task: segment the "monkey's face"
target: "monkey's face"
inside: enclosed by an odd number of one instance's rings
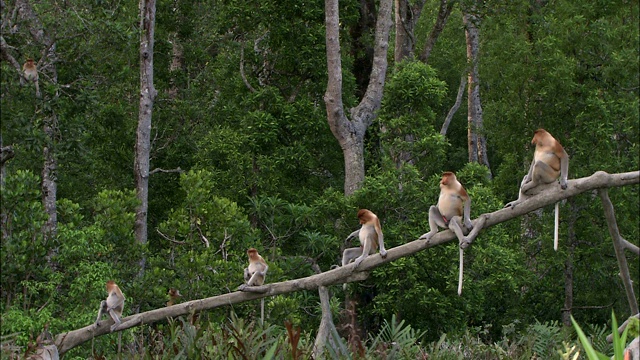
[[[551,136],[546,130],[542,129],[539,129],[534,132],[534,135],[531,141],[532,146],[533,145],[539,145],[543,146],[546,139],[547,139]]]
[[[115,282],[113,281],[107,281],[106,285],[106,289],[108,293],[109,292],[114,288],[115,284]]]
[[[444,175],[441,181],[441,185],[446,186],[447,186],[456,178],[451,174],[448,174]]]
[[[256,261],[258,258],[258,254],[257,250],[253,249],[249,249],[251,250],[247,252],[249,260],[252,261]]]
[[[372,213],[368,210],[364,209],[360,209],[362,210],[359,210],[357,216],[359,220],[359,223],[362,225],[369,221],[372,217]]]
[[[536,133],[532,139],[531,142],[532,145],[537,145],[539,140],[538,137],[540,136]]]

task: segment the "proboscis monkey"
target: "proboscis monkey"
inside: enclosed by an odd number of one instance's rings
[[[380,254],[384,259],[387,255],[387,252],[384,246],[384,238],[379,219],[376,214],[366,209],[360,209],[357,214],[359,222],[362,226],[360,229],[353,232],[346,238],[347,241],[358,235],[361,246],[359,247],[349,248],[344,250],[342,260],[342,267],[348,264],[355,258],[355,268],[368,256],[376,252],[379,245],[380,250]]]
[[[41,96],[39,88],[39,79],[37,67],[32,58],[28,58],[24,64],[22,69],[23,71],[23,77],[21,80],[21,85],[24,85],[24,82],[23,78],[27,80],[27,81],[35,83],[36,93],[36,97],[40,98]]]
[[[541,184],[549,184],[554,182],[560,177],[559,184],[564,191],[567,187],[567,183],[569,160],[568,155],[561,144],[548,132],[541,128],[535,131],[531,143],[536,146],[532,163],[528,172],[524,177],[522,181],[518,199],[507,204],[505,207],[514,207],[525,198],[530,190]],[[558,242],[559,214],[559,207],[557,202],[555,208],[554,235],[554,250],[557,250]]]
[[[117,284],[113,281],[107,281],[106,285],[106,289],[108,294],[106,300],[101,301],[100,307],[95,324],[97,327],[101,318],[104,313],[108,313],[114,322],[110,329],[112,332],[117,329],[121,322],[121,318],[124,306],[125,298],[123,294]]]
[[[354,268],[357,268],[366,257],[376,252],[379,246],[380,255],[384,258],[388,255],[384,245],[384,238],[379,219],[373,212],[367,209],[360,209],[357,214],[361,228],[353,232],[347,236],[346,241],[348,241],[352,238],[358,236],[360,243],[359,247],[348,248],[344,250],[342,258],[342,266],[345,266],[355,259],[355,264]],[[342,289],[346,289],[347,284],[345,282]]]
[[[263,257],[259,255],[258,251],[254,248],[248,248],[247,253],[249,260],[249,266],[244,269],[244,278],[247,286],[259,286],[264,284],[265,279],[268,268],[268,266]]]
[[[471,200],[466,191],[453,172],[444,172],[440,184],[440,193],[437,205],[431,206],[429,210],[429,219],[430,231],[419,238],[427,241],[438,232],[438,227],[447,228],[451,229],[456,235],[460,243],[459,252],[459,275],[458,294],[460,295],[462,291],[463,275],[463,247],[472,240],[464,236],[460,221],[469,232],[473,227],[470,218],[470,214]]]
[[[170,298],[168,302],[166,304],[167,307],[170,306],[174,305],[177,301],[179,299],[177,298],[182,296],[177,288],[170,288],[168,291],[169,298]]]
[[[247,252],[249,263],[248,267],[244,269],[244,279],[246,283],[240,286],[238,290],[244,291],[247,287],[254,286],[259,286],[264,284],[266,276],[268,270],[268,266],[263,257],[259,255],[258,251],[254,248],[249,248]],[[264,323],[264,297],[261,300],[261,322]]]

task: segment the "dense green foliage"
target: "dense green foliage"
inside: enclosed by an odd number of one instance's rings
[[[42,25],[56,38],[56,84],[45,70],[40,77],[44,100],[34,98],[32,86],[21,87],[16,70],[6,61],[0,62],[2,146],[13,145],[17,155],[7,163],[1,203],[7,226],[1,242],[1,335],[16,334],[15,342],[24,347],[48,322],[54,334],[83,327],[94,321],[106,279],[116,280],[127,296],[125,315],[165,306],[168,287],[179,288],[185,301],[233,292],[241,283],[247,247],[256,247],[269,263],[268,283],[313,275],[314,260],[324,272],[339,262],[346,235],[358,227],[356,210],[368,207],[381,218],[387,249],[414,240],[428,231],[427,210],[437,199],[440,172],[454,170],[472,198],[472,217],[497,210],[517,196],[518,185],[531,160],[530,138],[537,127],[547,128],[564,146],[571,158],[569,179],[587,176],[598,170],[624,172],[640,169],[638,1],[488,1],[482,10],[480,74],[485,126],[491,169],[467,162],[467,127],[465,102],[456,114],[445,137],[439,133],[466,65],[464,31],[457,5],[426,66],[413,60],[390,66],[381,110],[366,139],[367,178],[362,189],[346,199],[342,193],[344,170],[342,152],[327,123],[323,98],[326,82],[324,2],[274,1],[158,1],[156,26],[155,85],[159,92],[153,112],[151,168],[178,169],[182,172],[155,172],[150,176],[149,243],[136,244],[133,229],[136,202],[132,169],[139,99],[137,5],[132,1],[74,1],[33,3]],[[562,358],[569,340],[577,344],[573,330],[561,326],[567,266],[573,267],[573,315],[580,324],[595,324],[586,332],[602,336],[602,329],[610,329],[611,311],[626,319],[630,312],[598,196],[585,193],[562,203],[559,252],[552,249],[553,215],[549,209],[483,231],[466,254],[464,292],[457,297],[458,249],[452,242],[376,268],[369,280],[331,289],[335,323],[346,323],[344,297],[355,300],[358,330],[370,357],[396,340],[409,359],[426,350],[436,359],[479,358]],[[182,318],[124,331],[123,344],[146,343],[137,349],[150,359],[170,348],[211,358],[238,353],[238,348],[210,347],[211,342],[252,344],[261,353],[283,354],[290,350],[284,328],[285,320],[302,329],[301,348],[309,354],[321,316],[318,293],[302,291],[266,299],[266,325],[247,335],[259,315],[258,301],[202,313],[195,328]],[[340,1],[345,104],[353,106],[362,92],[364,62],[372,45],[373,30],[362,26],[360,1]],[[49,142],[42,129],[44,115],[56,113],[58,130],[53,145],[58,163],[58,231],[55,241],[45,241],[42,231],[46,218],[41,199],[42,148]],[[610,190],[622,236],[635,243],[640,238],[638,185]],[[25,26],[2,34],[19,61],[41,55]],[[112,353],[117,336],[108,334],[69,352],[69,358]],[[434,23],[439,1],[427,1],[415,33],[420,48]],[[630,261],[636,298],[639,294],[638,261]],[[140,259],[147,259],[142,273]]]

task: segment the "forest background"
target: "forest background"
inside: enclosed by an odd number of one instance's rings
[[[570,156],[569,179],[586,177],[601,169],[612,174],[640,169],[638,1],[395,1],[400,16],[393,21],[382,67],[377,56],[377,1],[339,1],[339,27],[343,101],[350,124],[365,124],[362,139],[364,178],[352,180],[349,160],[332,127],[327,85],[331,78],[324,1],[158,1],[152,51],[154,96],[149,146],[148,207],[141,232],[137,151],[140,147],[140,9],[132,1],[16,1],[2,2],[1,120],[2,174],[1,332],[23,347],[46,326],[55,334],[92,324],[107,280],[115,279],[127,296],[125,315],[163,307],[170,287],[180,289],[183,302],[233,292],[241,283],[247,248],[256,247],[269,263],[268,283],[305,277],[339,264],[346,236],[358,227],[356,210],[367,207],[381,218],[387,249],[409,242],[428,231],[427,208],[437,202],[441,172],[454,170],[472,198],[472,217],[497,210],[518,196],[518,186],[532,159],[531,137],[535,128],[545,128],[561,142]],[[630,314],[602,206],[595,192],[587,192],[561,203],[560,248],[553,251],[553,207],[486,229],[466,252],[464,292],[457,296],[457,244],[439,246],[376,268],[365,282],[330,287],[331,309],[338,323],[349,324],[354,317],[363,340],[394,319],[420,331],[424,343],[471,333],[487,343],[516,337],[544,323],[551,329],[571,326],[568,314],[583,324],[609,327],[612,311],[625,320]],[[318,294],[308,290],[266,298],[266,322],[284,332],[285,320],[299,327],[312,337],[322,318]],[[638,245],[640,204],[637,184],[610,190],[621,235]],[[198,321],[222,328],[229,318],[256,319],[256,301],[203,312]],[[371,77],[379,81],[383,69],[381,99],[362,123],[353,109],[364,102]],[[20,86],[19,65],[33,57],[40,68],[40,99],[31,84]],[[114,336],[104,336],[69,353],[82,358],[112,351]],[[146,326],[125,331],[124,342],[129,344],[162,329]],[[629,263],[638,295],[638,263],[635,256]],[[341,316],[346,297],[353,301],[350,316]]]

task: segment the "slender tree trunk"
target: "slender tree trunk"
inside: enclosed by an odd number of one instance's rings
[[[455,103],[449,111],[447,115],[440,131],[441,135],[445,136],[448,130],[448,128],[453,117],[461,104],[462,100],[467,83],[466,75],[463,74],[458,90]]]
[[[169,71],[171,75],[170,82],[170,86],[168,92],[168,98],[172,100],[176,99],[178,95],[178,87],[176,84],[176,76],[182,71],[183,67],[184,56],[183,51],[184,51],[177,33],[175,32],[169,35],[169,41],[172,45],[172,61],[169,68]]]
[[[4,192],[4,188],[6,175],[6,170],[5,166],[6,162],[15,156],[15,152],[12,146],[3,146],[2,137],[0,133],[0,192]],[[1,211],[0,212],[0,236],[2,236],[2,239],[7,239],[10,234],[8,224],[8,217],[4,207],[0,207]]]
[[[143,245],[147,242],[148,192],[151,125],[153,105],[156,92],[153,82],[153,54],[156,0],[140,0],[140,99],[138,125],[136,137],[134,172],[136,184],[136,193],[140,204],[136,210],[135,227],[136,240]],[[144,258],[141,263],[144,268]]]
[[[567,222],[568,236],[568,253],[565,260],[564,273],[564,292],[565,296],[563,309],[562,312],[562,321],[565,327],[572,327],[571,319],[573,304],[574,267],[573,260],[575,252],[576,242],[575,224],[576,224],[579,211],[575,206],[575,202],[571,199],[568,201],[570,210],[569,219]]]
[[[44,118],[44,131],[47,143],[43,150],[44,164],[42,172],[42,192],[43,204],[48,217],[46,224],[44,228],[47,241],[55,238],[57,231],[57,211],[56,207],[57,195],[57,162],[55,158],[55,151],[54,147],[55,137],[55,115]],[[51,258],[55,254],[53,253],[49,254]]]
[[[483,134],[483,113],[481,104],[478,67],[479,45],[479,33],[478,26],[480,19],[475,13],[475,5],[468,7],[463,7],[463,22],[465,26],[465,30],[467,47],[467,57],[469,65],[468,86],[468,140],[469,162],[477,162],[486,166],[490,169],[486,147],[486,140]]]
[[[419,17],[419,15],[424,4],[424,0],[418,1],[413,7],[410,5],[408,0],[395,0],[395,37],[394,60],[396,64],[407,58],[413,57],[415,45],[414,31],[415,25]]]
[[[433,28],[428,38],[422,53],[420,55],[420,60],[426,64],[427,64],[432,50],[439,36],[443,30],[451,13],[452,8],[455,1],[453,0],[440,0],[440,6],[437,18]]]
[[[620,234],[615,216],[615,212],[613,206],[609,197],[607,189],[599,189],[598,191],[603,205],[605,216],[610,234],[612,236],[613,244],[619,268],[619,274],[624,286],[628,302],[630,313],[632,315],[639,313],[639,308],[634,291],[633,284],[631,277],[627,260],[624,251],[626,247],[625,244],[626,240],[624,240]]]
[[[364,136],[367,129],[371,124],[380,105],[386,76],[389,32],[392,24],[391,16],[392,0],[381,0],[376,26],[373,65],[369,83],[364,96],[359,105],[351,110],[351,120],[347,119],[342,100],[342,75],[339,32],[339,13],[337,0],[325,0],[326,41],[328,74],[327,88],[324,98],[327,110],[327,117],[330,128],[342,148],[345,162],[345,182],[344,187],[345,195],[350,195],[355,191],[360,188],[365,176],[364,165]]]
[[[414,55],[415,46],[414,29],[424,5],[425,0],[416,1],[413,6],[406,0],[395,0],[394,6],[395,8],[395,36],[394,63],[397,64],[406,59],[412,59]],[[406,151],[397,151],[397,155],[395,149],[390,149],[390,153],[395,162],[396,168],[400,168],[405,164],[413,164],[413,154]],[[412,143],[416,140],[414,134],[406,134],[404,137],[405,142]]]
[[[0,186],[4,186],[5,183],[6,173],[5,163],[11,159],[15,156],[15,152],[12,146],[3,146],[2,137],[0,133]]]
[[[350,54],[353,59],[353,74],[355,78],[356,86],[355,96],[359,98],[363,96],[366,90],[371,72],[373,53],[373,46],[370,41],[366,41],[375,27],[376,21],[376,0],[359,0],[359,17],[358,22],[353,25],[349,28],[349,33],[350,37],[353,41],[350,48]]]
[[[45,135],[45,145],[43,149],[43,163],[41,188],[43,205],[48,216],[47,221],[43,229],[45,241],[53,241],[57,233],[57,163],[55,151],[56,135],[58,131],[58,120],[56,114],[49,106],[43,109],[43,131]],[[55,65],[57,61],[56,44],[51,38],[29,2],[25,0],[17,0],[16,5],[19,17],[26,26],[34,41],[42,48],[47,49],[43,58],[38,61],[40,72],[46,71],[48,80],[57,84],[57,71]],[[54,244],[46,256],[49,260],[58,252]],[[44,102],[48,99],[45,94]],[[59,96],[55,92],[54,97]],[[44,64],[48,66],[40,66]]]

